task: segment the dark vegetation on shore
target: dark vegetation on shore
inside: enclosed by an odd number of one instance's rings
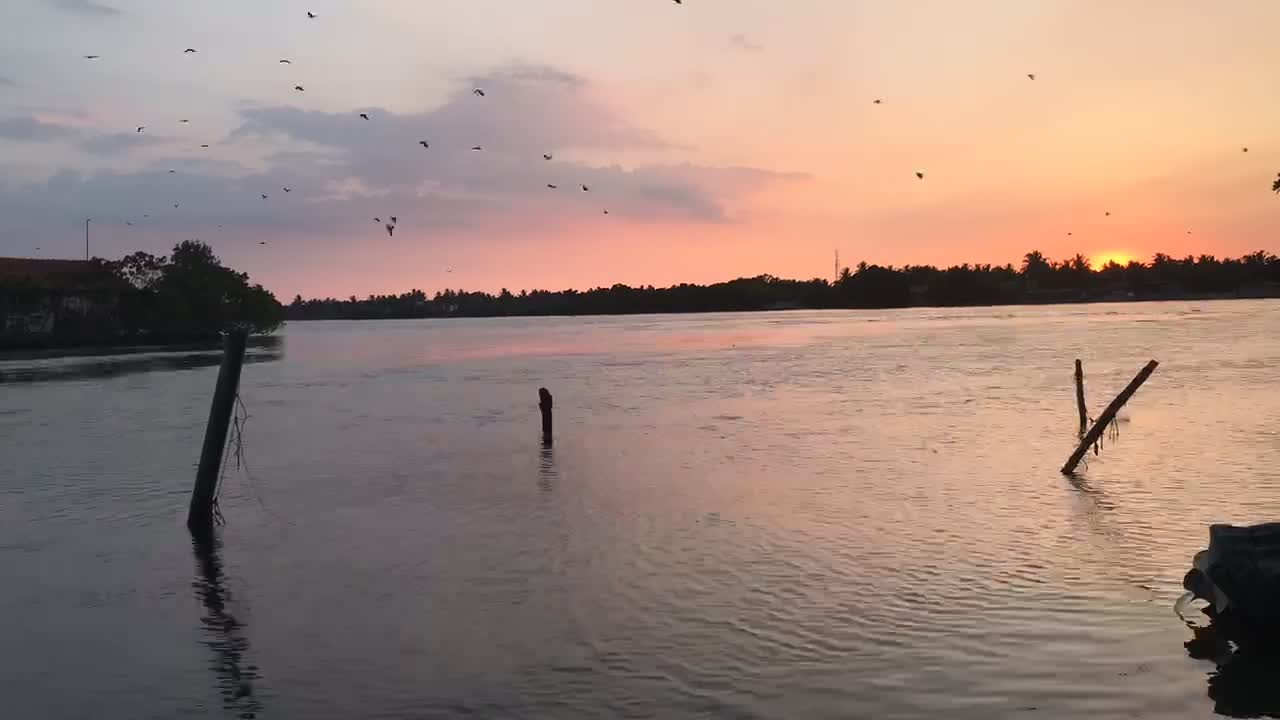
[[[254,335],[269,335],[284,322],[284,309],[271,293],[258,284],[251,284],[248,275],[222,265],[209,246],[194,240],[177,244],[168,257],[136,252],[119,260],[65,261],[34,261],[35,275],[12,274],[0,282],[0,350],[30,353],[51,352],[61,356],[69,350],[95,351],[128,347],[198,347],[217,343],[225,329],[244,326]]]
[[[835,283],[822,279],[804,281],[781,279],[766,275],[707,285],[682,284],[666,288],[617,286],[586,290],[501,292],[497,294],[448,289],[431,296],[417,289],[398,295],[303,300],[299,295],[284,309],[288,320],[363,319],[716,312],[803,308],[893,308],[917,306],[966,306],[1220,297],[1280,297],[1280,257],[1260,250],[1237,259],[1220,259],[1206,255],[1177,259],[1159,253],[1149,262],[1109,263],[1095,270],[1084,255],[1053,262],[1037,251],[1026,254],[1020,267],[965,264],[944,269],[927,266],[886,267],[861,263],[854,269],[845,268]]]

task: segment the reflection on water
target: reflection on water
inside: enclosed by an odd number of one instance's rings
[[[193,536],[193,546],[198,572],[193,587],[206,612],[200,619],[203,638],[200,643],[211,649],[213,656],[208,664],[214,675],[216,687],[223,700],[224,709],[237,713],[237,717],[246,720],[256,718],[263,708],[254,687],[261,678],[257,666],[248,662],[250,651],[247,626],[231,612],[232,596],[224,584],[221,556],[221,538],[217,533]]]
[[[1214,711],[1221,715],[1239,718],[1280,717],[1280,653],[1280,649],[1236,648],[1212,623],[1204,627],[1192,627],[1193,637],[1184,644],[1189,656],[1195,659],[1213,661],[1217,670],[1209,675],[1207,695],[1214,702]]]
[[[153,352],[96,356],[80,356],[67,358],[20,360],[0,360],[0,384],[101,379],[158,371],[184,370],[219,365],[222,357],[221,349],[177,352]],[[277,361],[283,357],[283,343],[281,337],[255,338],[245,358],[245,364]]]
[[[554,451],[550,439],[544,437],[542,446],[540,450],[540,456],[538,485],[541,490],[550,492],[553,489],[555,480],[559,477],[555,466]]]

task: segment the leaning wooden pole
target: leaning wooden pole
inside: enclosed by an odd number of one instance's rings
[[[1095,422],[1060,471],[1064,474],[1072,474],[1091,446],[1099,440],[1106,428],[1112,421],[1119,410],[1123,407],[1139,388],[1151,375],[1158,366],[1158,361],[1151,360],[1128,385],[1108,406]]]
[[[213,528],[213,505],[217,489],[220,466],[236,398],[247,341],[247,331],[242,329],[228,331],[224,341],[224,351],[212,402],[194,487],[190,503],[187,524],[192,534],[206,534]]]
[[[1088,417],[1084,392],[1082,363],[1080,359],[1075,359],[1075,376],[1076,396],[1079,418],[1079,433],[1082,437],[1088,428]]]

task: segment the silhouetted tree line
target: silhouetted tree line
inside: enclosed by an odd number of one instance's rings
[[[1082,254],[1063,261],[1052,261],[1036,250],[1025,255],[1021,267],[965,264],[941,269],[930,266],[889,267],[864,263],[843,270],[835,283],[822,279],[803,281],[782,279],[767,275],[707,285],[682,284],[666,288],[615,286],[585,290],[500,292],[496,294],[448,289],[431,296],[417,289],[398,295],[303,300],[299,294],[285,310],[289,320],[515,316],[717,312],[804,308],[888,308],[918,306],[957,306],[1211,297],[1280,297],[1280,257],[1261,251],[1235,259],[1218,259],[1209,255],[1179,259],[1157,253],[1149,264],[1134,261],[1124,265],[1111,262],[1096,270]]]
[[[144,335],[180,339],[211,337],[231,327],[246,327],[254,334],[271,333],[284,321],[284,308],[273,295],[259,284],[251,284],[248,275],[224,266],[209,246],[198,241],[185,241],[175,246],[169,257],[137,252],[115,261],[97,260],[102,268],[122,281],[118,302],[118,321],[123,334],[138,336]]]

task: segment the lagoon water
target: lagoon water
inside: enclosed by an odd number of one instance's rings
[[[0,362],[0,717],[17,719],[262,718],[1196,718],[1280,713],[1268,678],[1188,656],[1191,632],[1172,610],[1192,555],[1206,544],[1208,523],[1280,520],[1280,302],[1225,301],[1014,308],[290,324],[279,355],[260,356],[243,371],[243,462],[226,473],[220,504],[227,521],[216,549],[196,557],[183,523],[216,370],[208,363],[88,359]],[[1162,365],[1122,414],[1119,436],[1074,480],[1057,473],[1076,440],[1072,361],[1083,359],[1089,404],[1095,415],[1151,357]],[[555,394],[555,447],[539,443],[537,387]]]

